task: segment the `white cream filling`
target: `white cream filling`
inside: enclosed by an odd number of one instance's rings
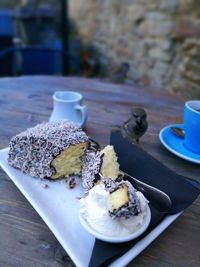
[[[148,202],[141,192],[136,192],[140,200],[142,212],[139,215],[130,217],[129,219],[121,218],[113,219],[109,216],[108,207],[108,201],[109,193],[105,189],[105,184],[98,184],[91,189],[86,197],[80,200],[80,212],[83,217],[88,223],[92,228],[98,232],[107,236],[113,236],[120,237],[129,235],[134,232],[138,230],[142,225],[146,217],[147,213],[147,204]]]

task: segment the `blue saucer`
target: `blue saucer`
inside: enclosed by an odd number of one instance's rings
[[[195,163],[200,164],[200,154],[197,154],[187,149],[183,144],[184,140],[183,138],[179,137],[173,133],[170,129],[172,127],[178,127],[182,129],[183,129],[183,125],[181,124],[174,124],[166,127],[161,130],[159,136],[161,143],[171,152],[179,157],[192,162]]]

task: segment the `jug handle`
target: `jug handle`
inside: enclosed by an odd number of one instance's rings
[[[77,105],[76,104],[75,109],[80,111],[81,113],[81,118],[80,127],[83,127],[87,119],[88,114],[87,109],[87,107],[85,106]]]

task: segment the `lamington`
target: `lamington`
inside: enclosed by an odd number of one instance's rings
[[[8,162],[11,166],[15,167],[32,176],[43,178],[55,179],[68,176],[74,174],[81,175],[82,163],[82,157],[88,145],[89,139],[85,132],[74,123],[69,121],[57,121],[55,122],[44,122],[17,135],[12,138],[9,145]]]
[[[109,207],[109,215],[114,219],[118,218],[122,218],[122,217],[127,219],[131,217],[132,216],[137,216],[141,211],[141,207],[140,200],[135,189],[130,182],[126,181],[117,182],[109,181],[109,179],[106,179],[104,183],[105,183],[105,187],[107,191],[109,191],[108,205]]]
[[[92,187],[97,184],[101,182],[102,182],[102,176],[104,177],[108,177],[113,180],[116,180],[120,174],[119,165],[117,161],[117,157],[114,150],[113,146],[108,145],[104,149],[100,151],[93,148],[92,149],[88,148],[84,154],[82,158],[82,183],[84,191],[86,195]]]

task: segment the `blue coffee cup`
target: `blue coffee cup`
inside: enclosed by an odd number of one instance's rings
[[[200,154],[200,100],[190,100],[192,101],[188,101],[185,103],[184,112],[184,129],[185,133],[184,142],[185,147],[195,153],[196,153]]]

